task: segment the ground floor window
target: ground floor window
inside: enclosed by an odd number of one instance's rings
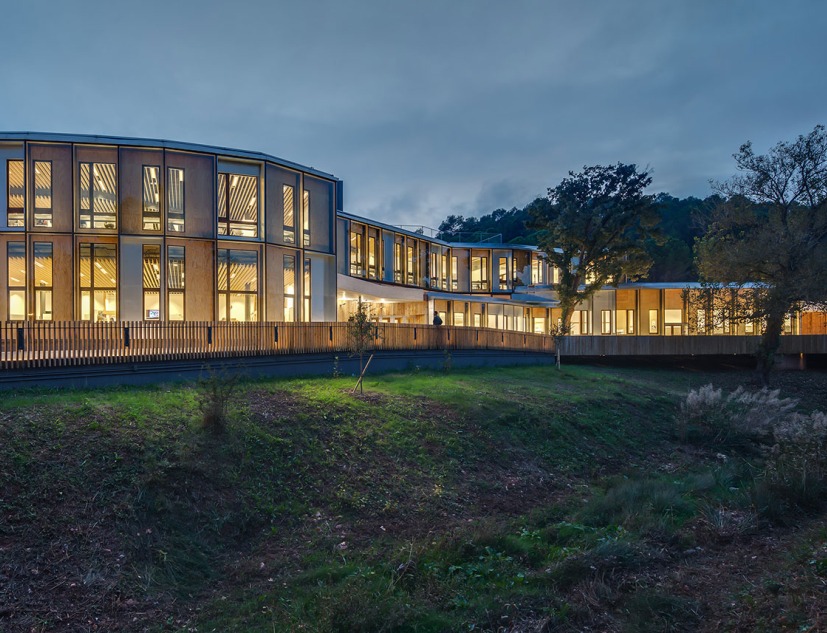
[[[108,244],[82,243],[79,246],[79,277],[78,284],[80,291],[80,316],[81,320],[101,322],[114,322],[117,318],[117,246]]]
[[[160,300],[161,284],[160,255],[161,249],[160,245],[145,244],[142,248],[143,270],[143,316],[144,320],[160,320]]]
[[[612,334],[612,325],[611,310],[601,310],[601,334]]]
[[[657,334],[659,329],[658,324],[659,319],[658,316],[658,310],[650,309],[649,312],[649,334]]]
[[[34,284],[35,316],[36,320],[52,320],[53,316],[52,302],[53,298],[53,242],[34,242]]]
[[[218,316],[220,321],[230,321],[237,322],[258,320],[257,302],[258,296],[258,255],[257,251],[224,249],[218,249],[218,291],[219,297]]]
[[[171,321],[183,321],[185,318],[185,247],[181,246],[168,246],[167,253],[168,257],[166,274],[167,280],[167,319]]]
[[[26,247],[25,242],[8,242],[7,247],[7,277],[8,299],[8,319],[12,321],[19,321],[26,320]]]
[[[291,322],[295,321],[295,289],[296,279],[295,262],[296,258],[292,255],[284,255],[283,260],[283,277],[284,299],[284,321]]]
[[[311,321],[311,261],[308,257],[304,259],[303,281],[302,285],[303,297],[303,320],[308,322]]]

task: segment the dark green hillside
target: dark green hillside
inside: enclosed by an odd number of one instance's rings
[[[0,631],[506,631],[815,630],[826,615],[827,540],[818,503],[765,510],[755,482],[761,459],[752,449],[726,448],[682,439],[673,418],[686,391],[711,381],[735,387],[744,374],[571,367],[561,372],[548,368],[485,369],[444,373],[413,372],[369,377],[364,395],[350,395],[351,378],[241,383],[232,399],[227,432],[213,435],[200,427],[203,391],[189,386],[62,392],[34,391],[5,396],[0,407]],[[778,379],[785,393],[801,398],[800,410],[827,409],[827,374],[788,373]]]

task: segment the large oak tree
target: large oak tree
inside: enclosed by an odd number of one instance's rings
[[[756,155],[750,142],[745,143],[734,156],[740,174],[714,187],[724,197],[712,212],[706,234],[696,242],[697,265],[702,278],[708,281],[740,285],[756,281],[749,311],[742,318],[763,322],[762,338],[757,353],[757,367],[762,380],[766,385],[778,349],[785,316],[808,304],[821,304],[827,300],[827,134],[820,124],[810,134],[799,136],[794,142],[780,142],[765,155]]]
[[[607,285],[616,285],[625,278],[635,280],[646,274],[653,262],[645,249],[646,239],[659,239],[657,227],[660,218],[653,203],[653,196],[643,193],[652,180],[648,171],[638,171],[635,165],[619,164],[608,166],[587,166],[578,173],[572,172],[557,186],[548,190],[548,200],[531,205],[532,225],[541,230],[538,240],[548,259],[560,272],[560,282],[555,288],[562,312],[562,325],[554,331],[560,341],[570,331],[572,315],[577,304],[588,299],[598,290]]]

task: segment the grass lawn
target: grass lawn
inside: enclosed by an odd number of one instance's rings
[[[351,395],[352,377],[239,382],[229,405],[227,431],[216,435],[201,428],[204,390],[194,385],[76,391],[31,390],[5,395],[0,405],[0,631],[587,631],[815,631],[827,626],[827,535],[821,510],[792,511],[785,521],[766,517],[752,490],[760,455],[728,453],[679,441],[674,415],[688,390],[710,382],[730,390],[752,378],[750,372],[569,366],[398,373],[367,377],[364,395]],[[776,376],[783,395],[798,398],[800,411],[827,410],[827,373],[790,372]]]

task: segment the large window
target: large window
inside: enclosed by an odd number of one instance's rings
[[[283,185],[283,234],[284,242],[288,244],[295,244],[295,238],[294,187],[289,185]]]
[[[7,280],[8,296],[8,319],[12,321],[21,321],[26,319],[26,248],[24,242],[8,242],[7,247],[7,266],[8,276]]]
[[[258,179],[254,176],[226,173],[218,173],[218,234],[225,235],[252,237],[258,237]]]
[[[80,268],[78,285],[80,289],[80,312],[81,320],[93,320],[97,322],[115,321],[117,317],[117,249],[115,245],[82,243],[79,246],[79,258]]]
[[[407,244],[407,259],[406,263],[407,277],[407,284],[412,285],[416,283],[416,277],[415,266],[416,262],[415,253],[415,248],[414,243]]]
[[[455,292],[458,288],[458,256],[451,256],[451,287]]]
[[[302,317],[304,321],[311,321],[311,261],[308,257],[304,259],[303,281],[302,285],[303,297],[303,313]]]
[[[257,251],[218,249],[218,258],[219,321],[258,321],[257,307],[258,291],[258,255]]]
[[[659,317],[658,310],[654,309],[650,309],[648,312],[649,316],[649,334],[657,334],[659,330]]]
[[[143,245],[142,249],[143,269],[143,316],[144,320],[160,320],[160,307],[161,275],[160,265],[161,261],[161,245]]]
[[[311,243],[310,226],[310,192],[307,190],[303,190],[303,211],[302,215],[303,229],[303,243],[304,247],[309,247]]]
[[[34,161],[34,227],[52,227],[53,223],[52,216],[53,212],[52,171],[52,163],[49,161]]]
[[[174,321],[183,321],[185,318],[185,247],[181,246],[167,246],[167,253],[168,257],[166,274],[167,282],[167,320]]]
[[[612,314],[611,310],[601,310],[601,334],[612,334]]]
[[[80,163],[79,174],[79,197],[80,209],[79,222],[80,228],[107,229],[115,229],[117,225],[117,180],[115,163]]]
[[[283,255],[283,278],[284,300],[284,321],[289,322],[295,321],[295,291],[296,283],[295,256],[291,255]]]
[[[498,273],[499,289],[508,289],[509,285],[508,275],[507,258],[505,257],[498,257]]]
[[[185,171],[181,168],[168,168],[167,173],[167,230],[170,232],[184,232],[185,228]]]
[[[589,335],[591,332],[591,327],[590,314],[588,310],[576,310],[573,315],[570,327],[570,333],[573,335]]]
[[[143,230],[160,232],[161,228],[160,199],[159,179],[160,167],[156,166],[143,166],[142,195],[142,214]]]
[[[378,279],[378,272],[379,250],[378,251],[379,242],[373,234],[368,237],[368,247],[367,251],[368,265],[367,267],[368,271],[368,277],[371,279]]]
[[[489,289],[488,268],[488,258],[484,256],[471,256],[471,291],[486,291]]]
[[[440,277],[441,287],[444,291],[448,289],[448,257],[447,253],[442,253],[441,258],[441,264]]]
[[[25,207],[24,200],[25,198],[24,193],[25,189],[24,184],[24,162],[21,160],[8,160],[6,165],[7,173],[7,227],[24,227],[24,211]]]
[[[364,228],[355,224],[351,226],[349,242],[350,246],[349,256],[350,266],[350,276],[364,276],[363,261],[363,234]]]
[[[429,265],[430,269],[429,272],[429,284],[431,288],[439,288],[439,254],[436,250],[432,250],[429,255]]]
[[[403,254],[404,246],[401,240],[403,238],[395,238],[394,247],[394,282],[399,284],[403,283],[404,275],[404,265]]]
[[[34,242],[33,246],[34,250],[34,284],[35,316],[36,320],[52,320],[53,316],[52,300],[53,278],[53,242]]]

